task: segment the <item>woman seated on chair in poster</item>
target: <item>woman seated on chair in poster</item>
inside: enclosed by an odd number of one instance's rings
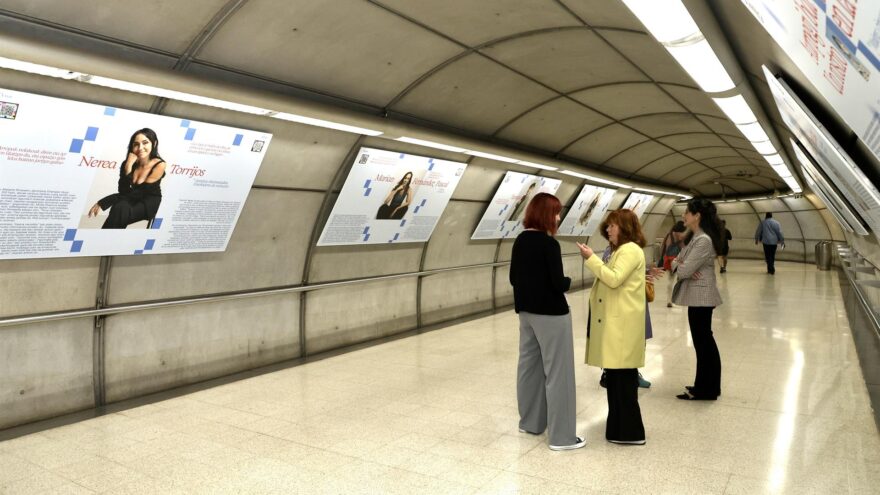
[[[152,221],[157,214],[162,197],[160,185],[165,173],[166,163],[160,156],[158,150],[159,141],[156,134],[152,129],[144,128],[135,132],[130,139],[126,158],[120,169],[120,177],[118,183],[118,192],[104,197],[91,207],[88,214],[89,217],[97,216],[100,210],[111,208],[107,218],[101,229],[123,229],[133,223],[144,220]]]

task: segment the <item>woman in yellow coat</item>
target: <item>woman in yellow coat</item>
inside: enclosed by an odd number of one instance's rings
[[[578,243],[585,265],[596,277],[590,296],[590,313],[585,363],[606,369],[607,396],[609,409],[606,427],[606,439],[611,443],[645,445],[645,433],[638,403],[638,369],[645,364],[645,258],[643,250],[645,239],[637,216],[630,210],[621,209],[611,212],[600,228],[606,233],[613,253],[607,264],[586,245]]]

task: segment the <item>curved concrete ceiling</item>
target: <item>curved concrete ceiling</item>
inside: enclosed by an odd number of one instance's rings
[[[237,83],[242,89],[253,87],[325,101],[341,107],[401,119],[479,139],[524,149],[646,183],[684,188],[700,195],[751,195],[787,189],[785,185],[718,108],[619,0],[503,0],[415,2],[407,0],[206,0],[195,2],[114,0],[50,2],[0,0],[0,28],[154,66]],[[152,111],[159,111],[165,102],[155,101]]]

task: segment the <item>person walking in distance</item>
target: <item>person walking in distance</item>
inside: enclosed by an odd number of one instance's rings
[[[779,222],[772,218],[772,212],[766,212],[764,221],[761,221],[755,233],[755,244],[762,243],[763,247],[765,259],[767,266],[767,273],[772,275],[775,274],[775,259],[777,248],[780,244],[784,248],[784,239]]]

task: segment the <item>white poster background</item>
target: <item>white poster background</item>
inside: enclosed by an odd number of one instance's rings
[[[861,0],[742,0],[756,18],[822,95],[876,156],[880,159],[880,2]]]
[[[819,165],[846,199],[866,222],[870,228],[876,232],[880,231],[880,193],[851,159],[787,86],[784,82],[776,78],[764,67],[765,76],[784,123]]]
[[[593,235],[604,217],[616,190],[586,184],[582,189],[575,202],[560,225],[557,236],[571,236],[584,237]]]
[[[362,244],[423,242],[428,240],[448,203],[468,164],[396,152],[363,147],[359,151],[349,174],[319,239],[318,246]],[[411,175],[409,190],[401,183],[406,175]],[[395,201],[394,196],[398,197],[399,205]]]
[[[629,209],[633,211],[640,220],[647,210],[654,197],[653,195],[634,192],[631,192],[621,209]]]
[[[149,254],[224,251],[271,139],[270,134],[8,90],[0,89],[0,253],[0,259]],[[147,221],[132,223],[124,229],[101,229],[111,208],[89,219],[88,210],[101,198],[115,193],[131,135],[140,128],[150,128],[157,133],[159,154],[166,162],[165,176],[161,181],[161,202],[150,229]]]
[[[561,180],[521,173],[508,171],[502,181],[472,236],[471,239],[499,239],[515,237],[523,230],[522,222],[526,207],[531,199],[537,194],[543,192],[551,194],[555,194],[561,184]]]

